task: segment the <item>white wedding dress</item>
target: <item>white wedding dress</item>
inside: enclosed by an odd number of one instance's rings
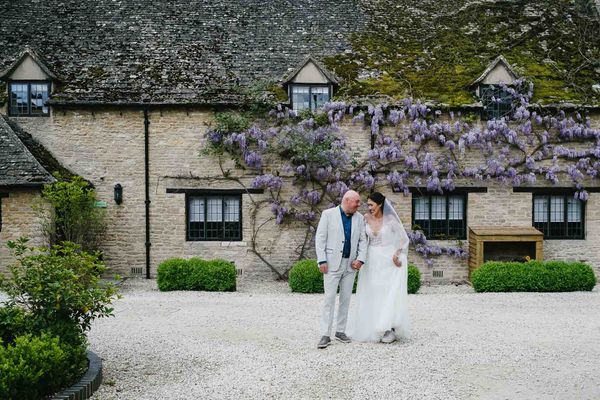
[[[407,302],[408,296],[407,290],[408,268],[407,256],[409,239],[401,223],[390,202],[386,200],[381,229],[375,233],[367,222],[366,227],[366,232],[368,239],[368,249],[367,258],[359,273],[354,311],[351,316],[348,333],[352,339],[361,342],[379,342],[385,332],[394,327],[397,338],[408,338],[410,331]],[[397,267],[393,261],[393,255],[398,252],[403,267]]]

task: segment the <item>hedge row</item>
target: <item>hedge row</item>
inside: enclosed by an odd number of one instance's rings
[[[323,274],[319,271],[316,260],[312,259],[305,259],[297,262],[292,268],[289,274],[289,285],[292,292],[307,293],[324,293],[323,282]],[[412,294],[417,293],[421,285],[419,270],[414,265],[409,265],[408,274],[408,293]],[[355,279],[354,292],[356,289],[356,281]],[[357,274],[357,280],[359,274]]]
[[[177,258],[166,260],[158,266],[157,282],[159,290],[163,291],[184,290],[215,291],[236,291],[236,272],[234,264],[225,260],[217,259],[208,261],[196,257],[188,260]]]
[[[474,289],[478,292],[558,292],[581,291],[591,291],[596,284],[596,277],[592,268],[587,264],[579,262],[551,261],[534,261],[524,263],[514,262],[487,262],[472,273],[471,278]]]

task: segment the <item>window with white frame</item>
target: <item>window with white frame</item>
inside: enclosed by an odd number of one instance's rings
[[[433,239],[466,239],[466,195],[462,194],[458,195],[418,195],[414,194],[412,203],[413,215],[413,227],[417,229],[421,229],[428,238]]]
[[[49,110],[47,103],[50,93],[51,83],[43,81],[35,81],[27,82],[16,81],[8,83],[9,105],[9,114],[12,116],[49,116]]]
[[[544,239],[583,239],[585,234],[584,229],[584,204],[581,200],[574,198],[572,194],[542,195],[533,194],[533,226],[544,234]]]
[[[187,209],[187,241],[204,241],[219,240],[236,241],[242,239],[241,222],[241,195],[227,195],[223,196],[203,195],[188,195],[186,203]]]
[[[331,94],[330,85],[319,85],[297,84],[291,84],[291,92],[292,108],[297,111],[308,109],[313,111],[322,106],[330,100]]]

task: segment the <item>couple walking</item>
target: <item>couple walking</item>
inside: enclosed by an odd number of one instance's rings
[[[391,343],[398,337],[407,337],[409,326],[407,306],[408,250],[409,239],[400,219],[389,201],[379,192],[370,193],[367,202],[369,211],[364,217],[357,211],[360,205],[360,195],[354,191],[347,191],[343,197],[341,205],[324,211],[319,222],[315,239],[316,252],[320,270],[323,274],[325,297],[320,324],[321,338],[317,348],[325,348],[331,344],[331,332],[333,327],[335,302],[338,289],[340,294],[335,333],[335,339],[347,343],[352,339],[363,342],[378,342]],[[356,297],[356,307],[347,325],[349,305],[356,273],[360,269]],[[348,336],[345,332],[348,324]]]

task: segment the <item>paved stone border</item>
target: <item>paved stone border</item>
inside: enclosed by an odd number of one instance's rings
[[[90,351],[87,351],[87,357],[89,361],[88,370],[80,380],[69,388],[55,395],[50,399],[55,400],[84,400],[89,398],[99,387],[102,381],[102,361],[96,354]]]

